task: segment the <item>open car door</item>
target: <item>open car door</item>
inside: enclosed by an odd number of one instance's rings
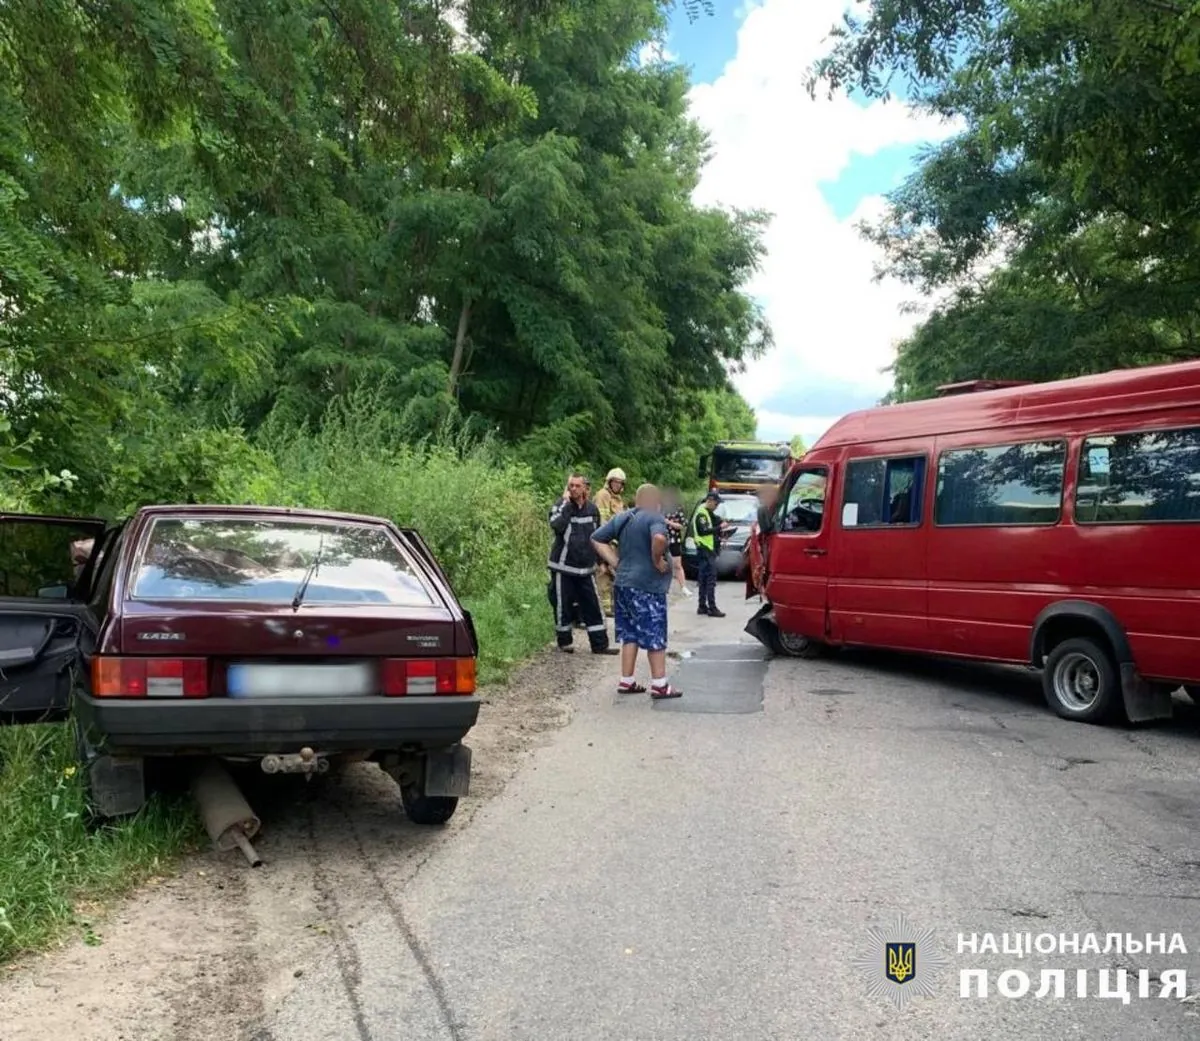
[[[88,566],[102,544],[106,523],[98,519],[0,513],[0,725],[63,719],[69,710],[72,682],[83,642],[94,635],[98,624],[86,605],[86,583],[92,569]]]

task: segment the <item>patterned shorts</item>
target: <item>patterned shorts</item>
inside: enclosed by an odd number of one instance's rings
[[[640,649],[648,651],[666,650],[668,633],[667,614],[667,596],[622,586],[617,586],[614,593],[615,632],[618,644],[636,644]]]

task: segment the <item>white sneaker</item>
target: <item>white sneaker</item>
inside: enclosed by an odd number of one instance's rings
[[[686,597],[690,597],[693,595],[690,589],[688,589],[685,584],[680,591],[682,596]]]

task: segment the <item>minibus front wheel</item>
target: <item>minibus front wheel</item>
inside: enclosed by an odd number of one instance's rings
[[[1112,715],[1121,703],[1121,687],[1119,673],[1109,651],[1093,640],[1084,636],[1065,640],[1054,646],[1046,657],[1043,674],[1043,688],[1048,703],[1061,718],[1090,723],[1103,722]]]
[[[826,649],[826,645],[801,635],[789,633],[777,628],[774,632],[774,643],[776,652],[781,655],[806,659],[813,659],[821,656]]]

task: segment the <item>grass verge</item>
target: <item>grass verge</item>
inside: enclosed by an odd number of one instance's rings
[[[100,942],[85,905],[102,903],[156,874],[169,870],[172,859],[195,846],[204,837],[198,819],[186,801],[153,798],[136,818],[91,832],[84,826],[84,790],[78,774],[70,728],[64,725],[13,726],[0,732],[0,962],[43,945],[72,928],[78,928],[86,942]]]
[[[486,594],[464,598],[464,606],[472,615],[480,643],[479,682],[488,685],[506,681],[515,667],[551,642],[553,631],[552,617],[547,595],[548,579],[545,570],[532,573],[520,572],[503,577]]]

